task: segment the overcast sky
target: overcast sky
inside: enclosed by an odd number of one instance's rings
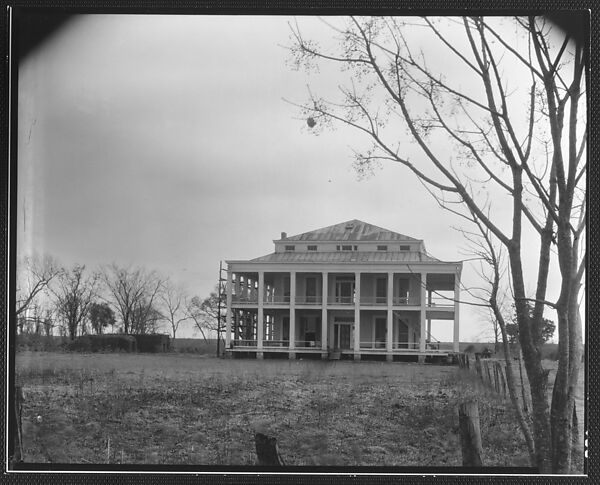
[[[352,167],[352,147],[360,147],[361,139],[342,129],[314,136],[298,116],[298,110],[282,99],[301,102],[307,98],[307,88],[329,90],[323,80],[289,68],[289,17],[260,17],[87,15],[71,21],[25,59],[19,69],[18,204],[18,244],[20,253],[49,253],[64,264],[83,263],[93,266],[110,263],[142,265],[160,272],[186,287],[191,295],[207,296],[215,284],[220,260],[253,258],[270,253],[282,230],[291,235],[356,218],[424,241],[430,254],[444,261],[464,260],[464,239],[450,227],[461,222],[441,210],[409,172],[390,164],[367,180],[359,181]],[[460,340],[472,340],[482,333],[480,313],[463,306]],[[307,37],[323,26],[314,18],[298,19]],[[446,332],[438,330],[440,340],[451,340],[452,329],[449,321]],[[463,278],[468,284],[475,281],[472,269],[466,265]]]

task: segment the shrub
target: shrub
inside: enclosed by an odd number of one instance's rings
[[[133,337],[128,335],[112,334],[108,334],[104,335],[88,335],[82,336],[67,344],[67,350],[85,352],[111,351],[115,351],[119,350],[129,352],[134,352],[137,350],[136,339]]]
[[[133,336],[136,340],[137,346],[138,351],[143,352],[148,352],[152,353],[161,352],[166,352],[170,350],[170,336],[163,334],[145,334],[141,335],[137,335]]]

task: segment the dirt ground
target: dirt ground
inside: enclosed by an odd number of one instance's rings
[[[25,461],[39,463],[221,465],[255,465],[254,432],[260,430],[276,437],[280,453],[286,465],[385,466],[461,466],[457,406],[464,399],[477,399],[479,406],[485,466],[528,466],[527,453],[515,419],[506,403],[476,380],[452,366],[423,365],[403,363],[294,361],[282,360],[224,360],[188,354],[81,354],[35,352],[19,352],[17,356],[17,381],[24,387],[23,448]]]

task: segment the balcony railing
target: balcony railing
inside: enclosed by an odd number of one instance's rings
[[[265,298],[264,303],[267,305],[286,305],[290,303],[290,297],[288,296],[269,296]]]
[[[406,305],[415,306],[420,305],[420,302],[419,297],[411,296],[410,295],[406,297],[394,297],[393,300],[393,305],[399,305],[397,306]]]
[[[361,305],[386,305],[387,303],[387,297],[374,296],[362,296],[361,295],[360,300]]]
[[[299,295],[297,297],[296,295],[295,303],[299,305],[303,305],[320,304],[322,303],[322,296],[310,295],[312,296]]]
[[[232,295],[232,302],[235,303],[245,303],[256,304],[258,301],[258,295],[256,294],[252,294],[250,295]]]
[[[354,304],[355,298],[354,300],[354,296],[329,296],[328,299],[328,303],[331,304],[350,305]]]
[[[441,296],[432,297],[431,302],[428,299],[427,303],[427,307],[444,309],[453,308],[455,303],[453,298],[451,297],[446,298]]]

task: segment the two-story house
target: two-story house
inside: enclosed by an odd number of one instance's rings
[[[459,350],[459,307],[461,262],[442,262],[427,254],[423,241],[355,220],[292,236],[282,233],[280,239],[274,240],[275,252],[247,261],[228,260],[226,347],[228,354],[242,353],[260,358],[270,354],[286,354],[291,358],[307,354],[320,354],[321,358],[336,357],[361,359],[361,356],[378,355],[392,361],[395,356],[417,356],[421,362],[427,355],[446,355]],[[443,349],[431,333],[431,321],[446,321],[453,329],[453,344]]]

